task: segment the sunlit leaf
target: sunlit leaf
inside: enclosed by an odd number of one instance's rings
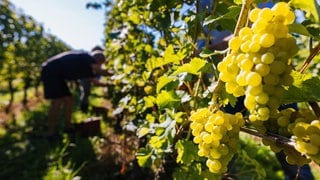
[[[207,25],[223,19],[236,19],[240,12],[241,8],[242,7],[236,6],[231,6],[230,8],[229,6],[229,11],[227,13],[217,17],[215,16],[210,16],[205,19],[204,25]]]
[[[307,36],[312,36],[309,32],[306,27],[301,24],[291,24],[287,27],[289,28],[289,32],[294,33],[295,33]]]
[[[172,107],[179,104],[180,103],[180,99],[177,96],[174,91],[166,91],[162,90],[161,93],[159,93],[156,100],[157,104],[160,108]]]
[[[163,75],[165,76],[161,76],[158,81],[156,91],[158,94],[162,88],[173,81],[175,79],[172,77],[167,76]]]
[[[206,61],[200,58],[196,57],[196,58],[191,59],[190,63],[183,64],[182,66],[178,67],[178,68],[175,72],[174,71],[172,75],[176,75],[180,73],[186,72],[191,74],[198,75],[200,72],[201,68],[205,66],[206,62]]]
[[[152,152],[147,150],[148,149],[142,148],[140,148],[138,154],[137,152],[136,157],[138,161],[139,166],[143,167],[147,167],[151,165],[152,161],[151,156],[152,156]]]
[[[319,91],[320,87],[320,81],[319,77],[314,77],[310,74],[302,74],[298,72],[294,71],[292,74],[294,81],[293,85],[289,87],[284,97],[284,101],[287,103],[294,102],[301,102],[316,101],[320,101],[320,95]]]
[[[178,153],[176,160],[177,163],[189,164],[190,163],[193,161],[196,161],[199,157],[197,153],[197,151],[198,151],[196,146],[193,142],[185,140],[179,140],[176,144],[175,148],[177,149],[177,153]]]
[[[143,127],[139,129],[137,134],[139,138],[140,138],[148,134],[149,132],[149,128]]]
[[[291,4],[296,8],[300,9],[306,12],[306,16],[308,19],[312,18],[316,21],[314,22],[319,22],[320,12],[320,6],[318,5],[316,0],[291,0]]]

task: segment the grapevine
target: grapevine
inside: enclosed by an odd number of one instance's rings
[[[309,124],[319,117],[310,117],[297,110],[292,109],[278,110],[283,103],[302,102],[307,99],[303,97],[297,102],[295,97],[288,100],[287,92],[294,94],[290,88],[296,85],[300,77],[294,76],[297,61],[305,58],[300,54],[301,40],[291,33],[302,34],[296,28],[295,10],[300,8],[296,5],[282,2],[276,4],[271,8],[258,8],[258,1],[248,0],[242,0],[242,8],[234,2],[230,2],[230,7],[226,8],[225,4],[216,1],[210,6],[202,6],[200,1],[188,2],[197,10],[180,18],[176,16],[181,7],[177,0],[170,3],[162,1],[152,1],[145,3],[136,0],[136,4],[142,4],[153,13],[148,13],[140,6],[128,3],[121,7],[115,6],[115,13],[120,12],[115,21],[108,21],[108,30],[118,32],[123,21],[127,23],[125,31],[129,31],[125,38],[116,38],[108,41],[107,53],[114,55],[113,67],[117,67],[119,72],[125,72],[120,75],[122,83],[129,89],[123,98],[127,103],[122,106],[129,116],[129,120],[139,119],[137,132],[140,137],[145,137],[147,142],[145,147],[141,148],[137,155],[139,166],[158,168],[168,161],[168,157],[172,158],[170,162],[176,162],[175,178],[185,179],[188,177],[192,179],[211,178],[207,171],[219,176],[231,173],[228,168],[231,159],[240,151],[237,146],[241,131],[261,138],[263,143],[268,146],[276,153],[282,151],[286,154],[288,163],[302,165],[311,162],[316,156],[314,147],[311,155],[304,149],[294,148],[299,144],[309,143],[310,138],[306,135],[302,138],[296,134],[295,127],[304,123]],[[215,38],[209,32],[218,28],[234,31],[234,36],[228,40],[227,47],[214,49],[220,44],[211,44],[210,40]],[[243,95],[245,107],[233,114],[225,110],[225,104],[235,105]],[[140,32],[148,28],[159,31],[160,37],[153,47],[150,37]],[[144,81],[144,84],[136,83],[137,89],[143,89],[145,94],[138,94],[139,90],[129,91],[131,87],[127,86],[129,81],[138,82]],[[309,56],[308,62],[312,61],[318,51],[317,45]],[[112,47],[114,40],[119,41],[120,46]],[[180,23],[174,23],[181,20],[186,24]],[[132,16],[126,16],[127,10]],[[225,26],[229,23],[236,26]],[[200,46],[201,37],[204,41]],[[133,113],[132,109],[139,113]],[[313,101],[318,101],[317,97]]]

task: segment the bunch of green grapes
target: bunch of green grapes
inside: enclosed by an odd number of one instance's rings
[[[226,91],[236,97],[245,95],[244,103],[250,114],[249,119],[251,122],[258,121],[265,121],[269,119],[271,114],[276,112],[280,104],[285,90],[283,86],[292,85],[293,79],[290,75],[292,67],[290,58],[299,51],[295,40],[288,32],[288,24],[291,24],[295,19],[295,15],[290,9],[289,4],[282,2],[278,2],[273,8],[253,9],[249,14],[249,19],[252,23],[251,28],[245,27],[239,31],[239,35],[232,38],[229,42],[230,53],[218,64],[219,78],[225,83]]]
[[[269,133],[280,135],[283,137],[291,138],[292,142],[289,144],[294,145],[294,149],[285,144],[278,143],[269,139],[264,138],[262,141],[264,145],[269,146],[272,151],[276,153],[283,150],[286,155],[286,159],[289,164],[297,165],[301,166],[304,164],[310,163],[312,159],[313,160],[318,163],[320,163],[320,120],[312,120],[317,118],[314,114],[309,111],[303,109],[299,111],[295,111],[293,108],[290,108],[279,111],[273,118],[271,118],[267,121],[259,122],[255,122],[257,127],[264,128],[264,132]]]
[[[310,123],[300,122],[296,123],[292,131],[294,136],[293,137],[295,144],[295,149],[301,153],[301,154],[305,155],[319,164],[320,162],[320,120],[314,120]]]
[[[208,108],[202,108],[191,114],[190,120],[192,121],[190,125],[194,139],[193,138],[194,143],[198,144],[198,155],[202,156],[207,158],[206,165],[209,169],[210,172],[218,174],[226,172],[228,164],[231,159],[236,151],[239,139],[240,127],[244,125],[244,120],[241,113],[237,113],[234,115],[223,112],[219,110],[215,112],[211,112]]]

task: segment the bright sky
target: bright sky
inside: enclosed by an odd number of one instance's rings
[[[80,49],[90,51],[94,46],[98,45],[103,46],[102,42],[104,38],[103,32],[104,30],[104,25],[105,18],[103,9],[96,10],[91,8],[86,10],[86,3],[91,2],[100,2],[102,1],[86,0],[10,0],[16,7],[22,9],[25,14],[33,17],[36,22],[43,24],[45,31],[56,36],[74,49]]]

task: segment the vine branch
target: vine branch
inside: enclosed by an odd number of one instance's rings
[[[284,146],[291,147],[289,148],[294,148],[293,143],[293,141],[288,138],[281,136],[278,135],[273,133],[263,134],[256,131],[252,129],[244,127],[241,127],[240,129],[241,131],[246,133],[249,134],[265,139],[275,142],[276,144],[280,144]]]
[[[320,50],[320,44],[319,42],[315,48],[312,48],[311,46],[311,51],[309,55],[305,61],[303,65],[300,70],[300,73],[304,73],[304,72],[309,64],[310,64],[314,57],[318,54],[319,54]],[[320,117],[320,108],[317,102],[308,102],[317,117]]]

